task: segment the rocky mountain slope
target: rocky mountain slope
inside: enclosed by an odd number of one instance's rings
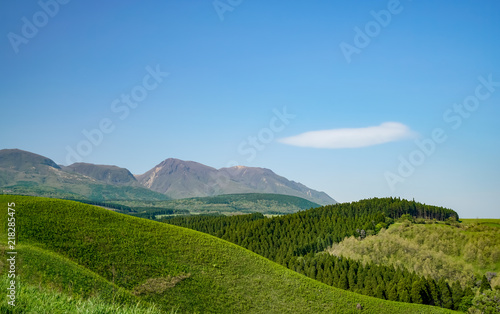
[[[287,179],[268,169],[262,168],[238,166],[234,167],[217,169],[195,162],[170,158],[165,160],[144,174],[136,176],[137,180],[145,187],[164,194],[175,199],[181,198],[211,196],[225,194],[250,193],[268,193],[298,196],[322,205],[336,203],[336,201],[326,194],[309,188],[302,184]]]

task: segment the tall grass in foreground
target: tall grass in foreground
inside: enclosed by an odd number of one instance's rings
[[[0,313],[49,313],[53,314],[64,313],[76,313],[89,314],[93,313],[106,314],[122,313],[125,314],[146,314],[161,313],[161,311],[155,306],[141,304],[139,303],[134,306],[128,305],[114,305],[97,296],[86,299],[74,298],[63,293],[45,290],[39,288],[31,285],[17,284],[15,307],[8,304],[6,296],[3,296],[0,305]],[[7,291],[9,284],[9,280],[5,275],[0,280],[0,291]],[[173,309],[170,313],[176,313]]]

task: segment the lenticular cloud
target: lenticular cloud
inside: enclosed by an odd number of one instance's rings
[[[385,122],[378,126],[374,126],[361,128],[349,128],[325,130],[306,132],[298,135],[280,139],[279,141],[285,144],[302,147],[325,148],[333,149],[342,148],[356,148],[377,145],[413,137],[415,133],[406,125],[396,122]]]

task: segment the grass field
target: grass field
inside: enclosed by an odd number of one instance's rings
[[[5,302],[0,303],[0,313],[47,313],[56,314],[79,313],[93,313],[110,314],[114,313],[131,314],[149,314],[158,313],[159,310],[154,306],[137,303],[135,305],[113,304],[112,301],[106,300],[99,296],[84,299],[76,297],[50,289],[41,288],[41,287],[28,284],[23,284],[17,286],[17,293],[18,299],[15,307],[12,307]],[[9,280],[3,278],[0,281],[0,289],[5,292],[9,286]],[[170,312],[175,313],[174,309]]]
[[[477,219],[460,219],[460,221],[464,224],[475,224],[484,225],[492,227],[500,228],[500,219],[481,219],[475,218]]]
[[[247,250],[222,240],[196,231],[120,214],[100,208],[75,202],[41,198],[13,196],[0,196],[0,225],[6,225],[8,203],[15,203],[16,232],[18,239],[17,247],[19,259],[17,269],[21,284],[28,293],[19,292],[19,304],[36,304],[36,299],[57,293],[56,298],[72,300],[87,300],[91,304],[97,300],[105,306],[135,307],[141,301],[141,311],[146,312],[153,305],[157,312],[200,313],[357,313],[356,304],[362,304],[364,313],[444,313],[448,311],[441,308],[419,305],[385,301],[333,288],[298,274]],[[5,226],[1,231],[3,278],[6,272],[5,251],[7,236]],[[84,313],[105,313],[96,307]]]

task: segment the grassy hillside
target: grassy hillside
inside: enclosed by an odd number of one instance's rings
[[[167,209],[188,211],[194,214],[222,214],[226,215],[237,214],[244,214],[258,212],[265,214],[288,214],[315,207],[320,205],[299,197],[279,194],[251,193],[246,194],[230,194],[211,197],[202,197],[163,201],[119,201],[117,203],[136,208],[140,208],[139,213],[149,213],[160,212],[159,208]]]
[[[177,217],[161,220],[167,223],[190,228],[211,234],[237,244],[304,275],[332,286],[383,299],[441,306],[446,308],[465,309],[471,306],[468,298],[472,291],[455,288],[452,301],[448,296],[450,287],[446,282],[438,283],[429,278],[416,275],[412,272],[390,266],[365,265],[355,260],[337,257],[324,253],[325,249],[334,243],[340,242],[347,236],[365,237],[366,235],[375,234],[401,216],[412,217],[456,220],[458,216],[453,210],[395,198],[374,198],[356,202],[339,204],[311,209],[292,214],[269,218],[258,213],[229,217],[198,216],[184,217]]]
[[[126,290],[115,285],[85,268],[55,253],[31,246],[20,245],[16,248],[18,260],[16,264],[22,267],[16,271],[18,277],[16,305],[14,313],[116,313],[157,313],[155,305],[150,305],[143,302]],[[0,246],[0,252],[2,275],[5,271],[4,264],[8,257],[5,251],[11,251],[3,242]],[[0,281],[0,290],[7,291],[11,279],[1,276]],[[3,301],[0,305],[0,313],[8,313],[13,308]]]
[[[68,172],[73,172],[81,174],[106,184],[117,185],[132,185],[139,186],[139,184],[135,178],[128,169],[115,166],[111,165],[98,165],[86,163],[76,163],[62,168]]]
[[[79,313],[103,313],[110,314],[114,313],[129,314],[149,314],[158,313],[158,309],[154,306],[148,306],[140,304],[130,305],[126,305],[114,303],[101,297],[91,297],[85,300],[80,298],[76,298],[64,293],[59,292],[52,290],[43,289],[38,286],[22,284],[17,287],[17,303],[14,309],[5,302],[0,303],[0,313],[47,313],[56,314]],[[8,291],[9,285],[8,281],[1,277],[0,284],[1,291]]]
[[[464,224],[468,224],[485,225],[492,227],[500,228],[500,219],[461,219],[460,222]]]
[[[500,220],[487,220],[477,221],[476,219],[448,225],[443,223],[419,224],[412,224],[408,222],[396,224],[376,235],[369,236],[362,240],[354,237],[350,237],[328,249],[331,254],[347,257],[367,263],[373,263],[385,265],[396,265],[425,276],[430,276],[437,280],[443,278],[453,281],[458,280],[464,285],[473,285],[475,280],[473,274],[480,278],[488,272],[500,273]],[[500,277],[496,276],[491,281],[491,286],[500,285]]]
[[[113,297],[126,303],[138,299],[156,305],[159,310],[169,312],[174,308],[180,313],[333,313],[354,313],[359,302],[363,307],[363,312],[370,313],[404,312],[409,313],[442,313],[447,311],[440,308],[379,300],[333,288],[291,271],[245,249],[212,236],[183,228],[119,214],[100,208],[75,202],[41,198],[14,196],[0,196],[0,225],[6,226],[7,203],[15,202],[16,231],[18,239],[19,256],[27,256],[22,262],[18,264],[22,285],[43,288],[31,296],[47,293],[45,289],[51,288],[78,299],[87,295],[106,300],[110,297],[109,289],[114,288]],[[74,279],[82,289],[65,289],[67,277]],[[85,278],[102,278],[91,288]],[[0,233],[1,242],[5,244],[7,238],[5,226]],[[4,263],[1,271],[7,271]],[[52,267],[45,267],[46,263]]]

